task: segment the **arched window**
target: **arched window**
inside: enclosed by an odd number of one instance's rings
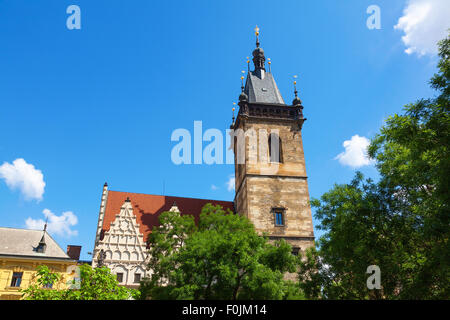
[[[282,149],[282,142],[280,137],[275,133],[271,133],[269,136],[268,142],[269,156],[270,162],[276,162],[281,163],[283,162]],[[272,151],[274,150],[275,152]]]

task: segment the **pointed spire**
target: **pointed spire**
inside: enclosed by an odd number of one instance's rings
[[[264,51],[259,44],[259,28],[254,30],[257,37],[257,47],[252,53],[253,56],[254,70],[248,72],[248,73],[243,94],[241,93],[239,105],[242,108],[245,104],[258,102],[269,103],[285,104],[280,92],[271,73],[267,73],[265,67],[265,56]],[[269,72],[271,66],[269,62]]]
[[[301,106],[302,104],[301,100],[300,99],[297,95],[298,93],[296,86],[296,83],[297,75],[292,76],[294,77],[294,82],[293,80],[294,87],[294,91],[295,97],[292,103],[294,107],[295,106]]]
[[[241,71],[242,74],[241,79],[241,93],[239,97],[239,101],[246,101],[248,100],[248,96],[245,94],[244,89],[244,84],[243,82],[245,71]]]

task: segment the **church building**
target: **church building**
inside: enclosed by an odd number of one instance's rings
[[[254,71],[249,71],[239,99],[239,110],[230,127],[234,136],[233,143],[235,155],[235,197],[233,202],[122,192],[109,190],[106,182],[103,188],[92,263],[93,267],[104,265],[109,267],[121,284],[131,287],[138,286],[141,278],[149,275],[146,265],[147,238],[153,227],[159,225],[158,216],[165,211],[176,211],[182,214],[191,214],[198,220],[202,207],[206,204],[220,205],[236,214],[244,215],[253,223],[258,234],[266,233],[270,240],[284,239],[293,246],[293,255],[314,245],[314,236],[301,131],[305,120],[303,116],[303,107],[295,89],[295,97],[290,105],[285,103],[270,70],[266,70],[266,60],[264,52],[259,43],[259,29],[256,28],[256,48],[253,52]]]

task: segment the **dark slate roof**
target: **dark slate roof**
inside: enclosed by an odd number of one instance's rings
[[[71,260],[65,252],[47,232],[45,232],[44,238],[46,245],[46,249],[44,253],[37,252],[36,249],[44,233],[42,230],[37,230],[21,229],[0,227],[0,255],[24,256],[28,257],[45,258],[54,258]]]
[[[264,72],[264,76],[261,80],[259,74],[262,70],[257,70],[255,71],[250,71],[248,74],[244,91],[247,94],[249,103],[270,103],[285,104],[281,94],[278,89],[272,74],[268,72]]]

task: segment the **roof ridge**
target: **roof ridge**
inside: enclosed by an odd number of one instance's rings
[[[211,201],[231,202],[234,202],[231,200],[223,200],[209,199],[199,198],[189,197],[185,197],[166,195],[150,194],[146,193],[130,192],[125,191],[107,190],[109,191],[122,193],[135,194],[146,195],[151,196],[168,197],[184,199],[204,200]]]

